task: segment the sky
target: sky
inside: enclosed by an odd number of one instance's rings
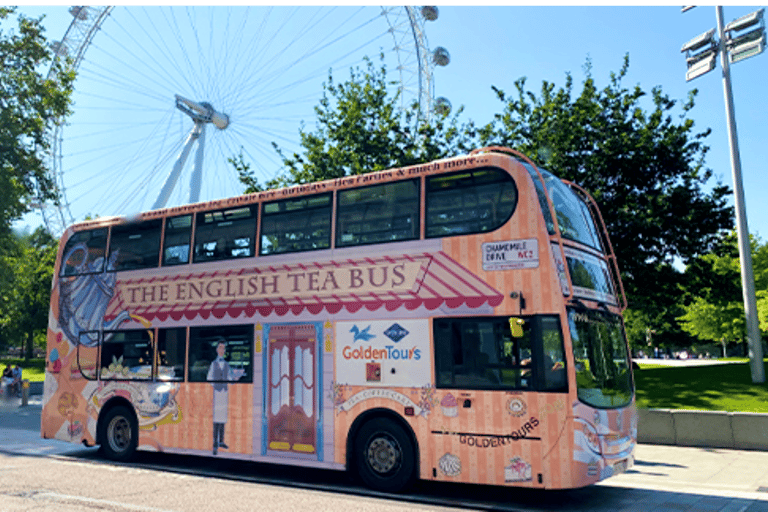
[[[185,13],[178,18],[125,6],[114,9],[87,51],[76,87],[76,114],[63,132],[62,159],[68,199],[73,217],[111,214],[117,204],[125,214],[148,208],[146,200],[169,171],[191,127],[191,120],[173,105],[173,94],[211,103],[214,108],[230,116],[231,124],[221,134],[212,126],[206,130],[206,162],[216,159],[217,173],[204,184],[204,194],[230,194],[218,186],[238,187],[236,177],[223,178],[227,157],[241,149],[261,182],[273,177],[279,164],[271,145],[272,140],[287,151],[295,147],[299,125],[315,122],[312,107],[316,105],[330,66],[336,83],[348,78],[350,65],[361,65],[361,56],[392,48],[389,27],[378,6],[368,6],[360,13],[352,8],[330,14],[307,7],[291,15],[236,12],[210,21],[206,15]],[[450,53],[450,64],[433,69],[434,97],[446,97],[455,108],[465,107],[462,119],[485,125],[502,107],[490,86],[513,92],[515,79],[526,76],[528,90],[538,92],[543,80],[562,87],[569,72],[579,93],[585,61],[590,60],[597,87],[605,87],[628,53],[631,65],[623,83],[628,89],[638,85],[647,92],[658,85],[670,98],[684,102],[692,89],[699,89],[695,108],[689,113],[697,131],[713,130],[705,142],[711,147],[704,164],[713,170],[717,181],[733,186],[721,67],[688,83],[685,79],[686,61],[680,50],[685,42],[716,26],[715,7],[707,4],[682,13],[680,5],[590,6],[563,5],[470,7],[442,5],[437,20],[423,23],[429,48],[444,47]],[[768,56],[762,54],[730,66],[749,231],[768,239],[768,209],[764,205],[768,182],[768,164],[762,152],[768,141]],[[48,38],[61,40],[72,19],[65,5],[25,5],[20,11],[33,16],[44,15]],[[183,62],[206,64],[207,70],[196,87],[177,79],[172,86],[162,82]],[[763,6],[724,6],[724,24]],[[180,42],[184,19],[195,27],[189,42]],[[136,155],[125,165],[118,152],[129,145]],[[246,18],[259,23],[240,34],[235,30]],[[261,32],[268,44],[257,50],[254,33]],[[22,222],[30,226],[40,222],[41,216],[29,215]],[[187,192],[178,192],[169,203],[184,203]],[[174,56],[174,45],[184,45],[186,56]],[[101,122],[86,117],[89,110],[101,113]],[[277,44],[286,49],[270,56],[267,50]],[[139,66],[153,61],[150,71],[140,71]],[[159,170],[154,177],[145,174],[148,169]],[[147,100],[132,98],[139,91]],[[141,196],[145,203],[129,204]],[[125,92],[114,92],[118,82]],[[273,100],[268,109],[263,98]],[[304,88],[292,87],[302,81]]]

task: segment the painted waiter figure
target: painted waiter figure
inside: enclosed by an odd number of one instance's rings
[[[245,374],[243,369],[233,370],[224,357],[226,353],[226,345],[224,341],[220,341],[217,345],[216,349],[218,356],[211,364],[207,377],[207,381],[212,381],[213,389],[213,454],[216,455],[219,447],[226,449],[228,448],[224,441],[224,433],[228,415],[228,381],[236,381]]]

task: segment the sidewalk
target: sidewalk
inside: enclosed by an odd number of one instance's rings
[[[21,398],[12,398],[10,399],[0,398],[0,430],[12,429],[35,430],[39,437],[40,427],[40,418],[42,407],[42,395],[34,395],[29,397],[27,406],[21,406]]]

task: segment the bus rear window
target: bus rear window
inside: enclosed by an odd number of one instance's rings
[[[95,230],[82,231],[75,233],[67,242],[64,250],[61,268],[61,276],[68,276],[102,272],[104,268],[108,229],[106,228],[93,229]]]
[[[451,174],[434,176],[427,179],[426,202],[426,238],[487,232],[492,231],[502,226],[513,215],[518,199],[517,189],[511,176],[499,169],[491,168],[483,168]]]

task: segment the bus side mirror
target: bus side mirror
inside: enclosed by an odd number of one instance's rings
[[[523,327],[524,323],[525,325],[525,320],[515,317],[510,317],[509,319],[510,331],[513,338],[521,338],[524,336]]]

